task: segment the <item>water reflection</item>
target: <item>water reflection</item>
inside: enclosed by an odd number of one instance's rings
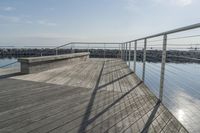
[[[185,113],[182,109],[178,109],[177,114],[177,118],[181,121],[183,121],[185,117]]]
[[[200,130],[199,124],[200,122],[200,68],[200,64],[190,63],[192,64],[184,63],[186,64],[167,63],[166,65],[165,78],[164,91],[164,95],[163,102],[165,105],[173,114],[186,128],[189,132],[199,132]],[[159,93],[160,75],[160,71],[161,65],[160,63],[149,63],[147,62],[146,64],[145,83],[156,96],[158,97]],[[136,74],[141,78],[142,76],[142,62],[137,62]],[[131,69],[133,66],[133,62],[131,62]]]
[[[9,77],[14,75],[15,74],[20,72],[20,63],[14,63],[14,64],[12,63],[17,61],[17,59],[13,58],[0,58],[0,79],[3,78]]]
[[[175,116],[188,130],[188,131],[192,132],[196,132],[200,131],[200,127],[198,126],[200,121],[200,114],[199,116],[200,110],[200,100],[193,97],[187,94],[186,92],[182,91],[177,91],[176,93],[170,94],[174,96],[170,98],[172,99],[170,100],[168,100],[165,95],[164,99],[164,103],[170,110]],[[172,104],[167,104],[170,103]],[[172,105],[174,106],[169,106]]]
[[[0,66],[1,66],[12,63],[18,60],[15,58],[0,58]]]

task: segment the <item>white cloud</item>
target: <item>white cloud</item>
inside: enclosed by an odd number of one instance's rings
[[[0,21],[3,25],[4,22],[4,24],[11,23],[22,23],[31,24],[34,22],[30,20],[22,17],[14,16],[10,16],[0,15]]]
[[[52,7],[45,9],[48,11],[54,11],[56,9]]]
[[[173,6],[175,6],[184,7],[192,4],[193,2],[193,0],[152,0],[157,3],[169,4]]]
[[[15,8],[8,6],[9,7],[5,7],[1,8],[1,10],[5,11],[9,11],[7,12],[15,10]]]
[[[125,1],[125,7],[124,5],[125,9],[126,9],[132,12],[136,12],[139,13],[141,9],[140,4],[138,4],[142,1],[138,0],[122,0]]]
[[[42,25],[49,26],[57,26],[57,24],[52,22],[49,22],[45,20],[38,20],[37,23]]]
[[[21,19],[19,17],[9,16],[0,15],[0,18],[1,22],[7,22],[5,23],[10,22],[16,22],[14,23],[20,22]]]
[[[47,23],[48,26],[57,26],[57,24],[52,22]]]
[[[29,20],[25,20],[24,22],[28,24],[33,24],[33,21]]]
[[[36,21],[29,19],[25,17],[10,16],[1,15],[0,13],[0,24],[15,23],[30,24],[37,24],[47,26],[57,26],[57,24],[53,22],[50,22],[46,20],[40,20]]]
[[[183,6],[181,7],[187,6],[191,4],[192,4],[192,0],[170,0],[172,4],[179,6]]]

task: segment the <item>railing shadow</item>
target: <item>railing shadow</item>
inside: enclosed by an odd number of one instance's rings
[[[155,117],[156,112],[157,113],[159,106],[160,108],[161,100],[160,102],[159,98],[155,106],[154,107],[152,112],[151,113],[151,114],[148,119],[144,126],[143,131],[142,129],[141,133],[148,133],[149,128],[153,121]]]
[[[117,63],[114,65],[110,65],[105,67],[104,69],[106,69],[118,66],[125,65],[127,65],[123,62],[122,64],[121,61],[117,61],[115,62],[119,62],[121,63]]]
[[[119,81],[119,80],[124,78],[134,73],[135,72],[131,72],[127,74],[120,77],[116,79],[111,82],[105,84],[98,87],[98,90],[107,86],[114,83],[114,82]]]
[[[82,133],[86,131],[85,130],[89,124],[88,123],[89,116],[90,116],[93,104],[98,90],[98,86],[102,75],[105,63],[105,62],[104,60],[102,67],[97,81],[93,92],[92,92],[90,100],[87,107],[86,111],[82,120],[81,125],[78,131],[78,133]]]
[[[122,67],[119,69],[117,69],[107,73],[102,74],[104,75],[107,75],[114,72],[122,70],[126,68],[128,68],[128,66],[124,66],[126,67]]]
[[[127,92],[125,93],[117,99],[103,110],[96,115],[88,121],[88,124],[90,124],[94,121],[99,117],[105,113],[107,111],[113,106],[119,102],[126,96],[136,88],[144,82],[140,82],[132,88]]]
[[[133,72],[127,74],[115,80],[113,80],[113,81],[102,86],[98,87],[99,85],[99,84],[102,74],[104,67],[105,62],[104,62],[101,69],[98,79],[96,83],[94,91],[93,91],[89,102],[83,118],[79,129],[78,132],[79,133],[83,133],[85,132],[88,125],[89,125],[106,112],[112,107],[119,102],[131,92],[140,85],[142,84],[142,81],[140,82],[132,88],[127,92],[125,93],[108,106],[93,117],[90,120],[89,118],[91,113],[92,107],[94,103],[95,98],[98,90],[102,88],[119,80],[133,73]]]
[[[6,74],[4,75],[0,75],[0,79],[9,78],[14,76],[18,76],[23,74],[20,72],[14,72],[16,73]]]

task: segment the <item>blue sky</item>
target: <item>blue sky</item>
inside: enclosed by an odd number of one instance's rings
[[[199,10],[200,0],[0,0],[0,45],[60,45],[67,42],[74,41],[109,41],[111,42],[131,40],[138,37],[142,37],[151,34],[171,29],[200,22]]]

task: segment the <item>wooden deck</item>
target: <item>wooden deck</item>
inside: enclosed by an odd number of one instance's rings
[[[115,133],[119,132],[134,133],[145,132],[166,133],[187,133],[185,129],[175,118],[136,76],[127,66],[126,63],[116,59],[109,59],[105,60],[101,59],[90,59],[90,60],[76,64],[67,65],[63,67],[33,74],[17,76],[0,80],[0,132],[3,133],[56,133],[79,133],[86,132],[90,133],[94,132],[97,133],[110,132]]]

